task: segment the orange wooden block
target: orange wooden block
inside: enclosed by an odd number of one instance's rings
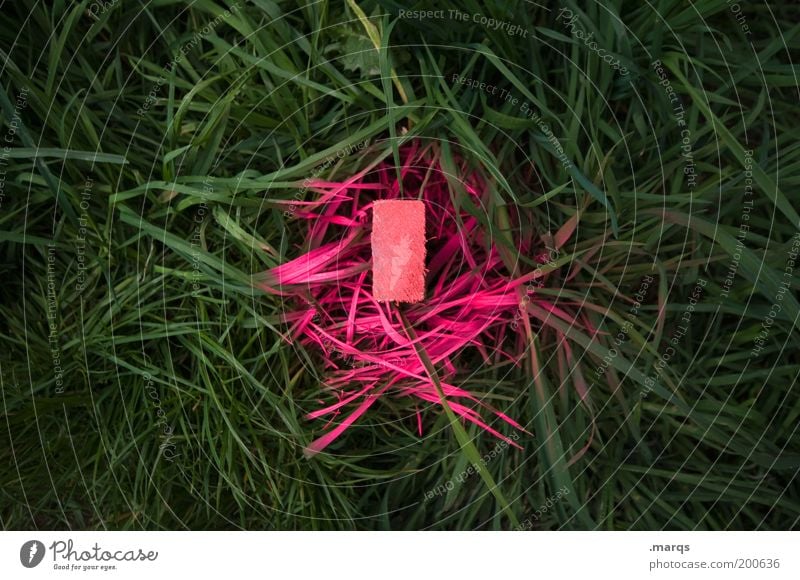
[[[374,202],[373,211],[371,243],[373,266],[373,297],[379,301],[391,301],[413,303],[424,299],[425,271],[425,207],[422,201],[414,200],[382,200]]]

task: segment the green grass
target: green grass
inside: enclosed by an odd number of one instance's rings
[[[397,18],[401,5],[391,0],[297,4],[267,0],[227,1],[108,3],[22,0],[6,7],[0,28],[0,254],[0,414],[0,524],[5,529],[508,529],[527,520],[536,529],[795,529],[800,521],[800,459],[798,375],[800,261],[787,273],[789,252],[800,227],[800,147],[797,142],[800,6],[785,3],[742,4],[749,35],[723,0],[564,4],[549,11],[530,3],[440,2],[435,7],[512,22],[529,32],[524,37],[457,20]],[[368,140],[366,150],[329,164],[321,177],[340,179],[388,158],[412,138],[439,144],[443,167],[455,170],[459,156],[485,173],[493,189],[492,203],[479,215],[502,247],[523,235],[562,242],[558,268],[541,294],[579,309],[600,334],[595,336],[532,308],[523,366],[508,369],[465,357],[469,387],[528,428],[520,450],[508,448],[453,490],[426,500],[425,493],[455,479],[496,441],[430,408],[423,413],[424,436],[417,435],[413,402],[387,397],[324,453],[308,461],[301,451],[323,428],[303,417],[322,397],[319,358],[282,341],[281,301],[252,290],[252,276],[299,254],[304,233],[276,202],[295,197],[304,178],[343,148]],[[623,77],[571,33],[556,13],[563,6],[579,17],[573,29],[585,31],[631,71]],[[452,81],[454,75],[496,86],[517,98],[518,103]],[[681,146],[687,130],[697,181],[688,182]],[[533,256],[510,255],[519,274],[534,269]],[[648,274],[654,277],[634,315],[632,299]],[[527,217],[522,233],[504,228],[519,210]],[[700,299],[685,319],[697,280],[706,282]],[[659,60],[677,101],[672,101],[652,61]],[[782,305],[764,338],[762,324],[775,303]],[[649,383],[666,351],[672,353],[656,384]],[[520,109],[523,101],[539,112],[540,122]],[[52,285],[56,308],[49,312],[48,283]],[[740,223],[751,227],[737,248]],[[455,178],[454,204],[465,203]],[[673,108],[678,101],[685,112],[679,125]],[[753,197],[745,197],[745,179],[752,178]],[[750,353],[762,332],[763,350]],[[744,172],[752,149],[752,177]]]

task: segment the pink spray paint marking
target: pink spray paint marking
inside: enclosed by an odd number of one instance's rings
[[[424,297],[425,271],[425,205],[419,200],[380,200],[373,203],[373,220],[371,238],[371,246],[373,265],[373,295],[376,300],[382,302],[393,301],[411,303],[420,302]]]
[[[285,340],[321,358],[318,408],[308,410],[307,418],[321,423],[304,453],[310,457],[329,448],[367,414],[387,411],[374,403],[383,399],[410,400],[403,419],[422,433],[426,417],[443,411],[439,387],[452,411],[464,422],[478,427],[514,447],[521,446],[502,432],[508,429],[526,432],[524,427],[490,403],[481,385],[476,392],[469,389],[477,353],[485,365],[523,365],[531,347],[521,320],[527,318],[534,333],[545,327],[550,319],[560,319],[592,336],[598,332],[576,302],[539,295],[535,290],[559,272],[526,268],[515,271],[504,262],[492,231],[462,205],[454,208],[451,188],[434,146],[423,146],[418,140],[401,148],[401,172],[405,191],[421,201],[402,200],[394,162],[369,167],[339,183],[315,179],[302,183],[313,195],[307,200],[284,202],[305,225],[290,258],[257,277],[254,283],[265,292],[282,299],[281,320],[286,327]],[[370,287],[370,267],[376,269],[374,244],[392,252],[386,272],[387,286],[392,287],[392,257],[396,258],[395,281],[408,280],[405,246],[390,235],[410,233],[412,219],[421,221],[419,245],[408,242],[419,280],[402,288],[420,299],[402,308],[417,337],[411,340],[395,306],[388,302],[374,276]],[[494,194],[481,173],[472,169],[465,161],[457,160],[457,173],[472,207],[491,207]],[[526,217],[511,215],[518,255],[538,256],[544,249]],[[551,241],[559,249],[575,231],[578,219],[566,222]],[[403,221],[396,206],[422,205],[421,216]],[[424,351],[439,373],[439,386],[435,385],[417,348]],[[399,225],[381,227],[381,213],[385,210]],[[578,388],[582,400],[589,395],[582,383]],[[425,249],[430,253],[425,271]],[[574,356],[567,350],[567,365]]]

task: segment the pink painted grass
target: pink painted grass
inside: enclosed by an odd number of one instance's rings
[[[439,166],[435,147],[408,146],[401,150],[404,193],[401,197],[393,164],[382,163],[368,175],[359,174],[344,182],[312,181],[309,187],[314,199],[300,204],[295,217],[306,222],[303,254],[263,274],[257,285],[264,291],[284,298],[283,320],[287,327],[285,338],[319,354],[324,375],[324,396],[320,408],[307,413],[308,419],[324,421],[322,434],[307,447],[306,455],[314,455],[335,441],[382,397],[405,397],[418,401],[415,424],[422,435],[422,409],[442,407],[442,400],[417,351],[419,346],[435,366],[447,404],[458,417],[515,446],[520,446],[501,431],[509,429],[525,430],[520,424],[470,391],[467,383],[471,370],[466,353],[477,355],[485,366],[506,362],[520,364],[525,351],[523,336],[516,328],[522,299],[533,273],[513,277],[504,263],[492,236],[468,210],[455,210],[446,176]],[[427,270],[424,301],[410,304],[381,303],[372,295],[370,239],[373,203],[377,200],[420,199],[426,206]],[[487,186],[479,174],[462,167],[464,174],[458,176],[473,208],[486,208],[491,201]],[[571,315],[535,295],[528,297],[554,315],[574,320]],[[518,242],[517,252],[535,253],[530,239]],[[413,328],[416,340],[409,338],[398,307]]]

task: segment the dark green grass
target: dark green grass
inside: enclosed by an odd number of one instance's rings
[[[0,414],[0,524],[3,528],[146,529],[510,529],[514,519],[540,529],[792,529],[799,521],[798,267],[784,278],[791,238],[798,233],[800,163],[797,65],[800,7],[790,4],[743,4],[749,36],[723,1],[565,3],[548,11],[529,3],[440,2],[434,7],[515,22],[530,33],[523,39],[470,22],[397,19],[398,2],[359,2],[363,19],[349,2],[294,3],[244,0],[230,17],[222,1],[89,3],[21,1],[4,5],[0,34],[0,139],[9,138],[0,210]],[[307,461],[301,451],[323,428],[303,417],[322,397],[319,359],[280,340],[282,302],[251,290],[250,276],[297,255],[304,233],[274,201],[294,198],[298,183],[342,148],[368,140],[367,150],[329,165],[322,177],[343,178],[386,158],[411,137],[438,143],[446,169],[460,157],[486,174],[496,193],[481,218],[504,238],[504,215],[524,212],[524,230],[545,241],[580,210],[577,230],[561,251],[564,264],[541,294],[581,305],[600,334],[593,342],[585,331],[531,313],[533,333],[523,367],[489,367],[468,356],[470,387],[526,426],[522,450],[504,449],[486,466],[497,490],[475,475],[426,501],[428,492],[457,479],[471,460],[443,412],[424,410],[424,437],[417,435],[413,401],[386,398],[324,454]],[[452,82],[453,74],[499,86],[538,108],[572,164],[566,170],[542,129],[508,101]],[[575,26],[590,33],[631,71],[624,79],[555,20],[561,6],[580,15]],[[743,211],[746,150],[753,150],[753,206],[743,250],[735,246]],[[682,127],[651,63],[659,59],[686,114]],[[687,187],[681,130],[688,129],[698,183]],[[781,308],[758,356],[750,353],[779,292]],[[595,373],[627,320],[630,330],[605,374]],[[630,315],[632,297],[647,274],[655,276],[637,316]],[[683,335],[679,330],[697,280],[707,282]],[[497,441],[467,428],[478,453],[490,453]],[[48,282],[56,293],[55,341],[49,341]],[[670,345],[675,350],[652,392],[645,387]],[[533,269],[533,256],[516,256],[520,273]],[[53,356],[60,358],[62,389],[58,386]],[[577,393],[582,384],[592,385],[584,402]],[[724,282],[733,263],[738,264],[732,284]]]

